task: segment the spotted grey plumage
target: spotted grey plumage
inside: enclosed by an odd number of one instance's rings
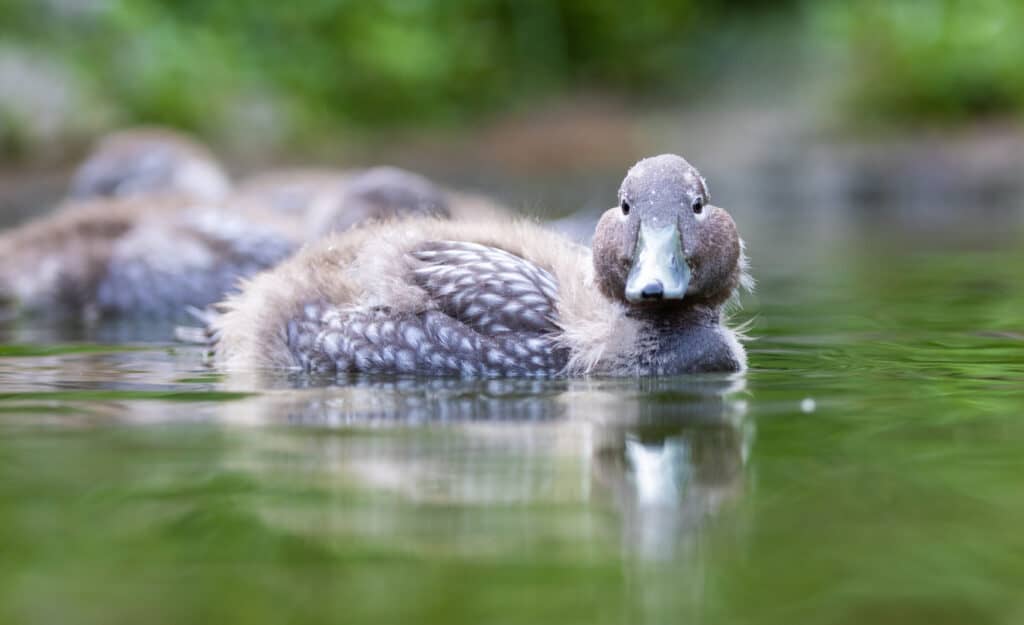
[[[426,243],[413,252],[412,256],[425,264],[413,272],[416,283],[427,291],[443,312],[485,335],[519,332],[543,334],[558,331],[554,322],[557,285],[552,275],[534,264],[498,248],[468,242],[440,241]]]
[[[301,318],[291,320],[287,327],[287,342],[306,370],[376,373],[430,374],[469,377],[555,375],[566,365],[568,353],[555,342],[557,284],[550,273],[524,259],[497,248],[467,242],[428,241],[410,253],[410,260],[418,263],[409,278],[426,291],[436,304],[436,308],[397,315],[387,307],[368,310],[344,310],[322,303],[305,305]]]

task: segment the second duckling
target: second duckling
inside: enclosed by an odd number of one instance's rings
[[[231,191],[231,182],[218,160],[206,147],[190,137],[174,130],[153,127],[128,129],[108,134],[99,140],[87,157],[74,172],[67,197],[72,200],[89,200],[103,197],[138,198],[159,194],[174,193],[197,201],[216,202],[223,200]]]
[[[310,210],[306,218],[253,207],[240,210],[238,204],[197,202],[177,195],[113,198],[71,203],[50,215],[0,234],[0,255],[6,260],[0,267],[0,304],[26,313],[87,318],[135,316],[178,317],[189,307],[205,308],[236,289],[239,280],[275,265],[308,241],[328,232],[374,221],[418,214],[446,216],[442,194],[427,180],[408,172],[371,170],[353,175],[332,200]]]

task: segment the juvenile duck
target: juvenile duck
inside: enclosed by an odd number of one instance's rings
[[[120,131],[103,137],[75,172],[66,199],[52,213],[35,219],[0,234],[0,306],[5,317],[17,311],[47,314],[92,316],[97,307],[96,292],[105,275],[118,243],[141,223],[155,219],[170,219],[194,205],[222,199],[229,187],[228,179],[215,159],[206,148],[184,135],[170,130],[152,128]]]
[[[374,222],[414,217],[435,217],[445,219],[451,217],[447,196],[441,189],[428,179],[415,173],[394,167],[380,166],[354,173],[328,193],[320,194],[310,205],[307,217],[307,229],[312,239],[333,232],[342,232],[356,226]]]
[[[353,171],[342,169],[318,168],[285,168],[260,172],[241,179],[228,201],[232,208],[243,211],[255,209],[260,211],[277,213],[298,218],[306,218],[311,207],[327,198],[336,196],[338,192],[353,176]]]
[[[744,369],[746,356],[734,332],[723,324],[722,308],[739,287],[748,284],[741,241],[729,213],[710,204],[706,184],[698,172],[680,156],[664,155],[642,160],[629,171],[619,191],[619,206],[605,212],[596,230],[592,251],[529,222],[443,222],[429,219],[376,225],[329,237],[251,281],[241,293],[222,304],[223,314],[212,321],[216,359],[229,368],[282,367],[316,370],[460,376],[651,375]]]
[[[54,317],[70,317],[88,320],[113,316],[177,315],[185,305],[204,305],[222,298],[237,278],[269,267],[292,252],[296,245],[269,223],[257,223],[209,206],[184,203],[180,199],[155,196],[146,198],[116,198],[70,204],[53,214],[0,234],[0,306],[21,313]]]
[[[227,202],[231,208],[240,212],[255,210],[262,212],[274,212],[307,220],[307,232],[314,237],[333,231],[341,231],[353,226],[383,219],[416,216],[435,216],[444,218],[485,220],[508,217],[508,210],[485,196],[443,188],[425,177],[397,167],[380,166],[367,169],[285,169],[257,174],[243,180]]]
[[[252,209],[242,211],[195,208],[169,218],[153,218],[142,221],[115,245],[103,282],[96,289],[102,311],[118,314],[172,315],[187,306],[204,308],[236,290],[239,280],[275,265],[308,241],[317,240],[321,235],[365,224],[411,216],[447,216],[440,191],[425,179],[412,173],[390,168],[376,168],[352,175],[333,199],[323,198],[310,207],[305,217]]]
[[[158,194],[174,193],[199,201],[217,202],[226,197],[231,188],[230,180],[217,160],[206,147],[180,132],[161,128],[139,128],[114,132],[101,138],[73,175],[68,195],[73,201],[106,197],[142,197]]]
[[[277,211],[250,207],[239,212],[234,204],[204,203],[177,196],[153,195],[142,197],[108,198],[70,203],[52,215],[28,223],[0,235],[0,307],[38,314],[92,318],[119,316],[177,316],[188,306],[203,307],[218,301],[235,289],[238,280],[273,266],[320,232],[310,232],[306,217],[283,214]],[[352,226],[359,222],[412,214],[441,215],[437,202],[440,192],[420,177],[409,174],[372,175],[355,174],[338,200],[318,212],[319,230]],[[413,177],[420,185],[407,186]]]

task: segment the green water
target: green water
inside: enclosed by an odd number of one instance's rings
[[[829,226],[830,238],[802,221],[746,229],[760,285],[737,318],[751,321],[750,371],[743,376],[626,380],[456,382],[439,380],[228,376],[204,365],[201,351],[168,342],[162,327],[54,328],[23,322],[4,328],[0,348],[0,621],[12,623],[558,623],[1021,623],[1024,619],[1024,265],[1023,239],[999,227],[981,236],[954,228],[941,236],[858,225]]]

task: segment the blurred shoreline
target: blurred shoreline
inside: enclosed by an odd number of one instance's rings
[[[558,218],[581,211],[595,213],[614,203],[617,186],[625,169],[642,156],[674,151],[687,157],[706,175],[717,203],[755,205],[769,211],[778,206],[797,204],[823,210],[844,205],[898,204],[901,211],[928,213],[930,223],[959,218],[955,213],[960,204],[1020,208],[1024,187],[1024,128],[1017,120],[1005,119],[947,128],[912,129],[869,134],[838,131],[820,103],[763,102],[635,113],[609,99],[584,94],[500,117],[472,128],[379,134],[374,139],[353,141],[339,136],[336,153],[282,154],[271,149],[240,152],[213,146],[236,177],[276,167],[354,167],[388,163],[419,171],[448,185],[489,193],[522,212],[543,218]],[[0,225],[11,225],[50,209],[62,197],[79,148],[46,149],[50,157],[0,164]]]

